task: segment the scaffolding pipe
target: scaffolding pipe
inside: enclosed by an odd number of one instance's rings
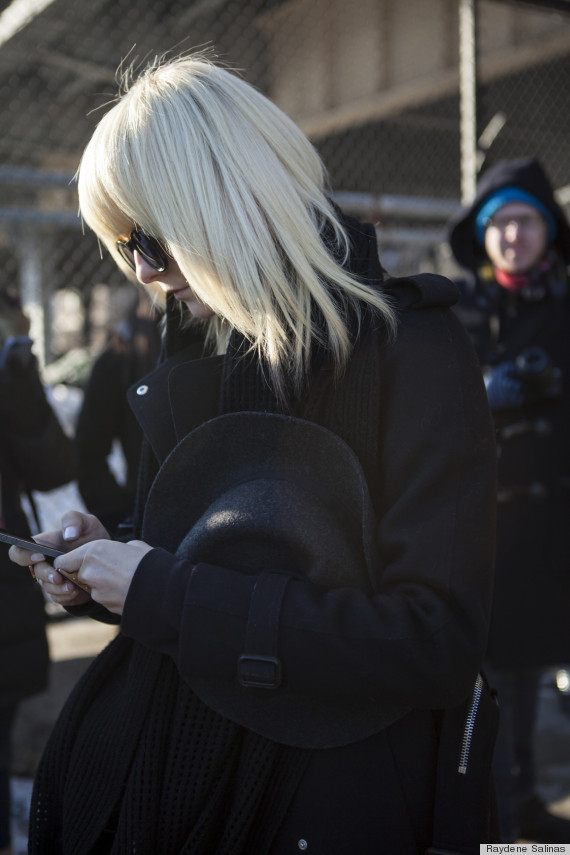
[[[365,216],[376,217],[399,217],[420,220],[434,221],[447,220],[456,212],[460,205],[457,200],[451,199],[428,197],[419,197],[403,195],[380,194],[346,191],[336,191],[331,194],[334,201],[342,208],[348,212],[355,212]]]
[[[42,246],[37,234],[33,230],[27,229],[21,232],[18,244],[19,256],[19,289],[21,296],[23,309],[30,321],[30,335],[34,342],[34,351],[42,368],[46,364],[47,354],[47,342],[49,333],[46,326],[45,296],[42,283]]]
[[[459,84],[460,106],[460,149],[461,171],[461,199],[463,204],[468,204],[474,199],[477,177],[477,152],[476,89],[477,75],[476,44],[476,0],[460,0],[459,5]]]
[[[82,227],[82,222],[78,214],[70,211],[54,210],[35,208],[9,207],[0,207],[0,223],[6,222],[11,225],[14,224],[26,224],[39,226],[45,225],[76,228],[78,229]]]
[[[0,182],[8,184],[46,186],[68,186],[73,189],[73,184],[74,176],[70,174],[61,172],[54,172],[27,167],[23,167],[0,165]]]

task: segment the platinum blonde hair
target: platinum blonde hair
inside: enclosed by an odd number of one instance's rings
[[[84,152],[77,175],[81,215],[127,274],[126,266],[115,248],[116,239],[136,227],[163,242],[198,298],[214,311],[208,330],[220,344],[231,328],[237,329],[266,360],[276,391],[281,391],[286,373],[300,389],[307,371],[312,346],[317,341],[330,351],[335,365],[342,370],[352,348],[345,318],[351,308],[359,319],[362,305],[368,304],[394,329],[393,311],[382,294],[346,273],[341,262],[348,257],[348,238],[325,194],[326,175],[320,157],[304,134],[280,109],[239,76],[200,56],[186,56],[167,62],[155,61],[126,90],[100,122]],[[324,330],[314,326],[314,304],[322,314]],[[336,247],[323,243],[323,229],[331,232]],[[155,299],[163,299],[157,284]]]

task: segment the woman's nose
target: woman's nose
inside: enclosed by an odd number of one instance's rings
[[[151,283],[157,275],[156,269],[152,267],[144,257],[135,249],[133,253],[135,266],[135,273],[140,284],[147,285]]]

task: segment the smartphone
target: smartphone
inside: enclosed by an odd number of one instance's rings
[[[19,537],[0,531],[0,542],[2,542],[45,555],[47,560],[66,554],[61,550],[43,545],[32,540]],[[90,594],[91,589],[87,584],[78,579],[77,573],[69,572],[59,569],[58,572],[74,584]],[[53,564],[53,560],[48,562]]]
[[[54,558],[65,553],[63,551],[42,545],[32,540],[14,536],[0,530],[0,541],[10,545],[14,545],[25,549],[43,554],[47,557]]]

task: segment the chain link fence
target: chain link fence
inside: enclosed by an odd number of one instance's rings
[[[393,273],[446,268],[445,223],[459,203],[461,191],[459,64],[459,5],[465,0],[248,0],[13,0],[0,3],[0,281],[18,286],[33,322],[36,341],[48,366],[74,349],[92,355],[103,342],[105,329],[114,322],[112,303],[104,297],[125,283],[91,235],[82,233],[73,178],[82,151],[99,117],[116,93],[117,69],[133,64],[135,70],[159,53],[175,54],[206,47],[272,98],[305,130],[325,159],[336,198],[345,208],[377,223],[383,262]],[[535,3],[477,0],[476,53],[478,57],[476,111],[478,166],[484,168],[501,157],[538,156],[549,173],[563,203],[570,202],[570,5],[562,0]]]

